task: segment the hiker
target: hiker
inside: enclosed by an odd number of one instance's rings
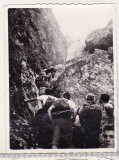
[[[54,79],[55,73],[56,75],[56,71],[54,67],[55,66],[53,66],[51,61],[49,61],[49,65],[47,69],[44,70],[47,76],[49,76],[48,79],[49,82],[53,77]]]
[[[48,109],[48,114],[51,121],[53,121],[53,130],[52,145],[52,149],[63,148],[67,148],[71,147],[72,139],[72,135],[73,131],[72,129],[73,123],[71,118],[72,118],[76,111],[77,110],[75,105],[73,101],[69,100],[70,98],[70,94],[67,92],[66,91],[63,95],[63,98],[58,98],[58,99],[54,101],[53,105]]]
[[[35,98],[32,98],[25,101],[25,102],[29,102],[36,101],[37,99],[38,103],[38,107],[37,105],[35,109],[34,107],[35,116],[37,113],[37,115],[41,113],[45,113],[43,112],[47,113],[48,108],[50,107],[55,100],[57,100],[57,98],[53,96],[47,95],[42,95]]]
[[[79,139],[77,136],[77,140],[79,140],[79,142],[77,142],[80,146],[80,143],[82,143],[82,149],[84,144],[84,148],[98,148],[99,146],[99,137],[100,133],[101,117],[102,115],[101,110],[99,105],[95,103],[95,95],[91,93],[89,93],[86,98],[87,99],[87,103],[84,103],[82,107],[77,110],[77,115],[79,115],[80,124],[81,126],[79,128]],[[80,142],[81,135],[82,137],[81,141]],[[76,142],[76,140],[74,141]],[[76,145],[77,147],[77,144]]]
[[[103,125],[105,125],[107,123],[113,123],[114,119],[114,114],[113,116],[114,108],[112,103],[110,103],[110,98],[108,94],[101,94],[99,102],[100,107],[102,112],[101,127],[103,127]]]
[[[107,118],[105,122],[105,124],[111,123],[114,124],[114,108],[112,104],[110,103],[106,103],[104,106],[106,112]]]
[[[99,147],[104,148],[114,148],[114,125],[112,124],[105,124],[102,129],[102,133],[100,139],[101,146]]]

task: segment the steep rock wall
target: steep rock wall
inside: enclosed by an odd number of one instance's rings
[[[32,70],[32,72],[39,74],[41,70],[48,67],[48,63],[50,60],[54,64],[64,63],[65,57],[67,54],[66,43],[65,39],[60,31],[60,29],[56,20],[53,14],[52,13],[51,9],[44,9],[46,8],[40,9],[22,9],[18,8],[20,9],[9,9],[8,11],[9,41],[9,63],[10,85],[10,103],[11,115],[13,119],[14,115],[13,113],[15,110],[17,115],[25,116],[24,110],[26,106],[24,102],[24,98],[22,94],[21,79],[21,61],[24,60],[26,61],[28,69]]]

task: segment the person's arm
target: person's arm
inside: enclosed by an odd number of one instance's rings
[[[37,100],[37,96],[36,98],[26,99],[23,101],[27,102],[31,102],[35,100]]]
[[[49,95],[48,95],[48,97],[55,101],[55,100],[59,99],[53,96]]]
[[[73,115],[72,119],[74,123],[77,113],[77,108],[74,102],[69,100],[68,102],[70,109],[73,114]]]
[[[86,117],[86,114],[83,113],[85,113],[85,109],[84,104],[83,106],[79,108],[77,113],[79,116],[79,120],[81,125],[83,123]]]
[[[51,121],[52,121],[52,113],[51,113],[53,108],[56,106],[52,105],[48,110],[48,115]]]
[[[77,116],[77,108],[74,108],[73,111],[73,115],[72,120],[74,123]]]
[[[42,102],[44,106],[46,102],[48,98],[48,96],[46,95],[42,95],[38,97],[37,96],[37,100],[43,101]]]

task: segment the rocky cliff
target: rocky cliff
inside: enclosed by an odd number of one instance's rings
[[[34,79],[36,75],[40,73],[42,69],[47,68],[49,60],[53,62],[58,70],[61,70],[61,74],[56,82],[57,86],[57,93],[67,91],[71,92],[71,97],[79,108],[85,100],[86,94],[92,91],[96,96],[97,101],[101,93],[108,93],[113,101],[114,90],[113,63],[113,59],[112,22],[110,21],[107,26],[103,29],[99,29],[93,32],[87,37],[86,42],[85,49],[81,49],[80,57],[75,56],[75,59],[71,59],[66,65],[66,68],[63,68],[63,64],[65,60],[67,53],[66,47],[66,43],[65,39],[60,31],[59,27],[50,9],[9,9],[9,62],[10,84],[10,128],[10,148],[12,149],[51,148],[52,129],[52,125],[48,117],[47,113],[34,116],[29,116],[28,113],[27,106],[24,101],[23,88],[24,77],[28,75],[29,78],[25,78],[25,87],[30,86],[28,91],[29,96],[37,96],[37,87],[35,86]],[[27,86],[26,80],[30,81]],[[75,52],[78,54],[79,49]]]
[[[10,9],[8,10],[9,42],[9,63],[10,85],[10,100],[11,118],[16,117],[15,114],[23,116],[25,114],[24,111],[26,104],[24,104],[24,98],[22,94],[21,79],[21,64],[22,60],[26,61],[28,70],[32,70],[33,73],[34,71],[34,77],[36,73],[39,74],[41,70],[48,67],[48,62],[51,61],[55,65],[60,63],[64,63],[67,52],[66,42],[65,39],[60,31],[60,29],[56,20],[53,14],[52,13],[51,9],[37,9],[33,8],[35,9]]]
[[[106,27],[102,29],[100,29],[100,28],[93,32],[88,35],[86,40],[85,41],[85,48],[82,52],[80,56],[80,58],[76,58],[67,63],[67,67],[65,71],[61,76],[59,79],[59,84],[61,85],[62,91],[68,91],[72,94],[72,98],[77,105],[77,106],[81,106],[82,104],[85,100],[87,93],[91,92],[95,94],[96,96],[97,101],[102,93],[106,93],[110,95],[110,96],[113,101],[114,87],[114,80],[113,59],[113,38],[112,21],[110,21]],[[87,51],[84,50],[86,49]]]
[[[86,50],[90,51],[89,52],[89,53],[93,53],[95,48],[99,49],[108,50],[109,47],[113,46],[113,27],[112,20],[110,20],[107,25],[106,27],[102,28],[100,28],[96,30],[89,34],[85,41],[86,45],[85,51]]]

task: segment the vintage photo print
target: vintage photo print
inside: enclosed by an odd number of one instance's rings
[[[115,78],[116,67],[115,62],[116,54],[115,45],[116,43],[114,34],[115,30],[115,10],[113,5],[104,4],[80,5],[42,5],[30,6],[21,5],[11,6],[7,8],[7,17],[8,31],[7,35],[8,45],[8,52],[7,56],[8,62],[8,72],[7,72],[9,80],[8,85],[9,89],[7,105],[8,105],[9,129],[8,128],[9,150],[18,152],[37,151],[47,152],[54,151],[69,151],[70,149],[73,151],[111,151],[115,151],[116,147],[116,122],[115,117],[116,110],[115,87],[116,83]]]

